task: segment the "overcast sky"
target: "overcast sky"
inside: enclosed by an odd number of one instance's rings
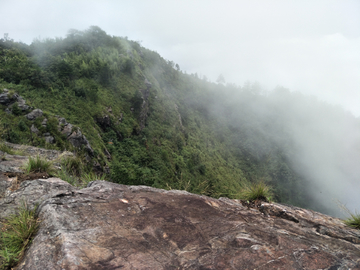
[[[61,0],[0,0],[0,36],[7,32],[12,39],[30,44],[34,38],[65,37],[69,29],[85,30],[92,25],[97,25],[109,34],[122,37],[126,36],[132,40],[142,41],[144,47],[156,51],[166,59],[178,63],[183,71],[204,75],[215,82],[219,74],[223,74],[227,82],[243,85],[247,80],[259,82],[263,88],[270,90],[279,85],[314,96],[333,104],[340,104],[355,115],[360,117],[360,0],[265,0],[261,1],[253,0],[128,0]]]

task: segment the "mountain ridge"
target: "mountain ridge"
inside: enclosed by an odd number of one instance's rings
[[[88,163],[88,171],[94,164],[105,173],[109,171],[107,179],[117,183],[147,185],[159,188],[184,189],[197,194],[235,198],[244,184],[262,180],[273,187],[276,201],[316,210],[337,216],[341,215],[331,199],[343,200],[356,197],[350,193],[358,188],[357,171],[351,164],[356,164],[360,157],[357,145],[360,132],[358,119],[338,108],[280,87],[270,92],[263,92],[258,84],[246,84],[242,87],[231,84],[224,85],[212,83],[194,74],[188,75],[174,62],[165,60],[157,53],[142,47],[139,43],[123,38],[110,36],[96,26],[84,31],[73,30],[64,38],[36,40],[29,46],[9,40],[0,42],[0,72],[0,86],[23,95],[29,106],[40,109],[53,118],[58,115],[74,125],[79,126],[94,150],[94,155]],[[30,144],[31,125],[22,112],[6,113],[2,104],[1,116],[2,138],[10,142]],[[57,137],[54,144],[48,143],[40,137],[35,137],[34,145],[61,150],[68,149],[75,151],[85,159],[86,153],[72,148],[62,136]],[[43,118],[38,120],[37,129],[41,128]],[[338,190],[347,191],[345,197]],[[42,129],[41,135],[49,131]]]

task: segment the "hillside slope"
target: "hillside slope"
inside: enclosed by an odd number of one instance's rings
[[[332,201],[350,198],[350,204],[357,204],[356,192],[359,188],[358,169],[353,165],[360,161],[359,135],[360,127],[358,119],[338,108],[280,87],[271,92],[264,92],[255,84],[246,84],[242,87],[232,85],[214,84],[194,74],[189,75],[181,71],[179,65],[164,59],[157,53],[142,47],[139,43],[123,38],[110,36],[98,27],[92,27],[85,31],[70,30],[66,38],[36,40],[30,46],[9,40],[0,42],[0,86],[22,95],[29,107],[38,108],[44,111],[44,117],[32,122],[25,117],[26,111],[19,110],[17,105],[6,111],[7,106],[0,104],[0,131],[3,139],[13,143],[31,144],[52,149],[76,151],[88,163],[87,170],[91,170],[95,164],[107,173],[107,179],[116,183],[131,185],[146,185],[159,188],[186,190],[190,192],[217,197],[236,198],[241,187],[248,182],[264,181],[273,187],[276,201],[282,202],[340,216]],[[94,153],[90,155],[82,148],[74,148],[58,131],[56,116],[64,118],[73,125],[78,127],[90,143]],[[50,143],[44,139],[44,133],[51,133],[56,140]],[[41,128],[45,116],[51,124],[45,129]],[[33,124],[39,129],[40,133],[36,135],[30,130]]]

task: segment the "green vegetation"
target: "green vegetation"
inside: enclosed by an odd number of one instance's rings
[[[17,213],[7,218],[3,223],[1,228],[0,241],[0,269],[12,269],[18,262],[21,258],[26,248],[30,243],[32,239],[38,228],[39,222],[36,216],[36,207],[33,209],[29,209],[25,202],[19,209]]]
[[[4,143],[0,143],[0,151],[7,153],[11,155],[15,155],[15,152],[12,148],[8,146]]]
[[[236,196],[239,199],[248,201],[252,201],[259,200],[268,202],[272,201],[273,195],[271,187],[267,185],[264,181],[258,181],[260,182],[252,183],[248,183],[244,184],[244,186],[239,192]]]
[[[349,226],[357,229],[360,229],[360,214],[356,213],[355,214],[351,213],[350,214],[351,217],[345,220],[344,223]]]
[[[106,175],[98,175],[96,174],[84,165],[82,159],[79,157],[67,157],[62,159],[60,163],[61,169],[57,171],[56,176],[74,186],[82,187],[86,187],[89,182],[99,180],[104,180]]]
[[[314,130],[318,138],[327,138],[331,132],[311,122],[315,117],[320,124],[324,115],[334,120],[335,129],[343,123],[359,123],[344,112],[319,101],[280,87],[263,95],[259,85],[247,83],[243,86],[221,83],[212,83],[196,74],[185,74],[175,62],[165,60],[156,52],[146,49],[136,42],[120,37],[111,36],[95,25],[84,31],[71,30],[65,38],[35,40],[30,46],[10,40],[0,40],[0,91],[5,88],[24,97],[27,105],[44,110],[44,115],[31,122],[24,116],[27,112],[15,107],[12,114],[5,113],[6,105],[0,105],[0,135],[3,140],[53,149],[75,151],[80,160],[64,161],[58,175],[70,183],[81,186],[98,177],[91,172],[93,164],[107,173],[105,178],[116,183],[134,185],[144,185],[168,189],[184,189],[190,192],[216,197],[236,198],[250,179],[266,179],[266,184],[271,187],[274,200],[328,213],[326,204],[320,205],[308,191],[314,179],[303,173],[304,169],[297,160],[297,153],[304,149],[294,140],[293,133],[297,131],[304,135]],[[56,115],[65,118],[67,122],[79,128],[89,141],[94,151],[93,155],[80,148],[74,148],[59,130]],[[44,138],[47,132],[56,139],[54,144],[47,143]],[[32,125],[39,130],[37,135],[30,131]],[[48,121],[46,126],[41,125],[45,117]]]
[[[87,173],[84,173],[81,177],[82,187],[86,187],[87,185],[88,184],[93,181],[101,180],[105,180],[105,175],[96,175],[95,173],[91,172]]]
[[[45,172],[51,175],[54,173],[53,163],[51,161],[47,161],[46,159],[41,158],[38,156],[35,158],[29,157],[28,163],[25,166],[25,172],[28,173],[32,172],[34,173],[41,172]]]
[[[84,169],[84,166],[80,157],[65,157],[67,158],[63,158],[60,163],[63,170],[71,174],[72,175],[79,176],[83,173]]]

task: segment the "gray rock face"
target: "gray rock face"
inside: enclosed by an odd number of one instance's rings
[[[90,155],[93,155],[93,150],[91,147],[89,142],[84,135],[82,135],[81,131],[77,130],[79,131],[74,131],[68,138],[68,139],[73,146],[79,148],[82,146],[84,146],[87,151]]]
[[[47,118],[44,118],[41,124],[42,126],[46,128],[48,120]]]
[[[26,102],[24,98],[20,96],[16,93],[10,97],[9,96],[9,92],[6,88],[5,90],[4,88],[3,93],[0,94],[0,104],[7,106],[13,105],[16,101],[17,102],[18,108],[23,111],[30,109],[30,107],[24,103],[26,103]],[[8,110],[6,111],[11,113],[11,112],[9,108],[5,108]]]
[[[65,134],[67,137],[71,135],[73,126],[71,124],[67,124],[62,131],[62,134]]]
[[[25,99],[23,97],[19,96],[18,98],[17,96],[17,101],[19,109],[21,109],[23,111],[29,110],[30,108],[29,106],[24,103],[26,102]]]
[[[42,116],[43,115],[43,111],[39,109],[34,109],[34,110],[26,115],[27,119],[30,120],[35,120],[37,118]]]
[[[35,126],[33,123],[30,129],[32,133],[38,134],[39,132],[39,131]]]
[[[0,219],[4,218],[8,216],[16,213],[16,209],[25,201],[29,207],[32,208],[49,198],[60,196],[71,193],[76,189],[68,183],[58,178],[49,178],[47,179],[41,179],[29,181],[25,181],[21,183],[19,189],[12,193],[6,194],[4,198],[0,199]]]
[[[61,180],[51,179],[24,183],[15,197],[36,192],[42,195],[47,188],[51,192],[40,205],[39,212],[42,221],[39,231],[24,258],[17,269],[152,269],[313,269],[360,269],[360,235],[359,231],[348,228],[338,219],[308,210],[276,204],[264,203],[257,209],[249,209],[237,201],[224,198],[218,200],[181,191],[167,191],[141,186],[127,186],[101,181],[91,182],[89,187],[81,190],[74,190]]]
[[[13,98],[9,98],[8,93],[9,92],[4,92],[6,93],[1,93],[0,96],[0,104],[7,106],[13,103],[14,101],[15,103],[15,99]]]
[[[52,136],[45,136],[44,138],[46,142],[47,143],[51,144],[55,143],[55,138]]]

